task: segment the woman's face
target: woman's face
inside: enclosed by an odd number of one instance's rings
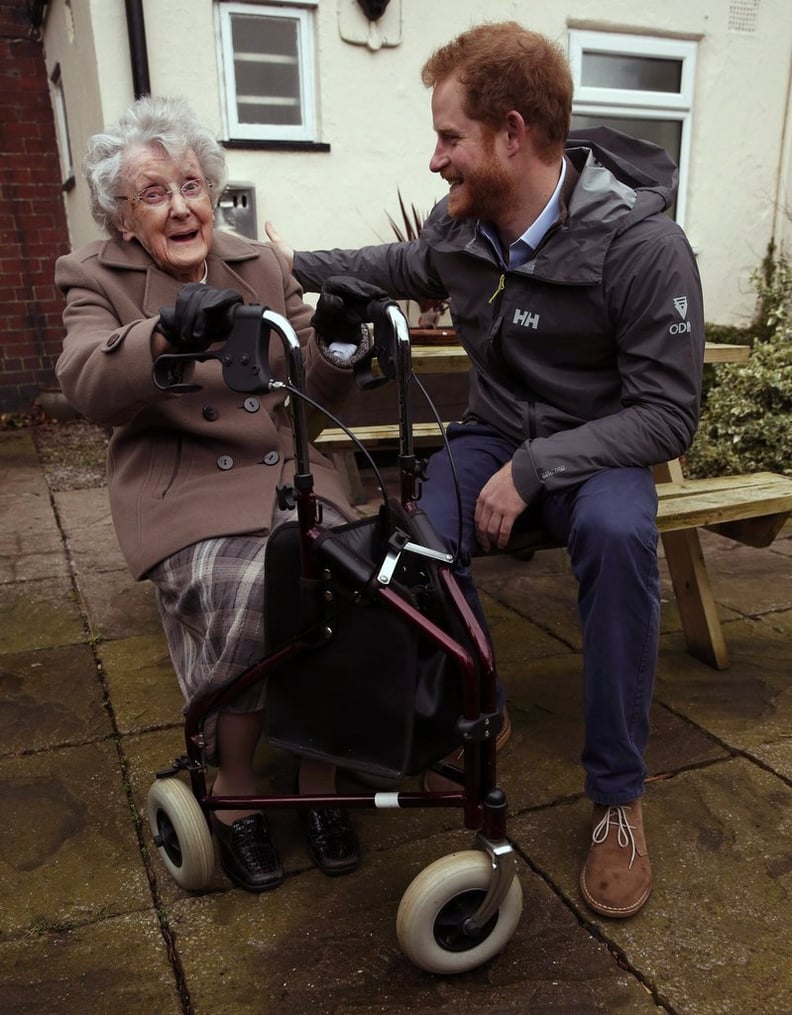
[[[204,262],[211,245],[214,225],[214,215],[210,192],[195,154],[189,148],[176,162],[158,145],[132,148],[126,153],[123,164],[121,194],[126,200],[121,201],[120,231],[124,240],[137,239],[159,267],[183,282],[201,281],[204,271]],[[157,198],[157,191],[149,188],[164,188],[169,192],[161,204],[148,203],[147,199]],[[195,196],[185,197],[181,190],[187,184],[197,191]]]

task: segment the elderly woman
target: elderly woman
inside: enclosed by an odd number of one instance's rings
[[[335,404],[350,390],[350,365],[365,349],[365,340],[329,349],[310,327],[312,312],[282,257],[273,247],[214,230],[214,208],[225,184],[225,157],[214,136],[199,123],[183,100],[144,97],[133,104],[113,126],[91,138],[84,163],[95,220],[110,236],[57,260],[56,282],[66,296],[64,348],[56,368],[67,399],[85,416],[112,427],[108,458],[109,498],[119,544],[134,577],[153,581],[174,668],[187,703],[229,682],[263,656],[263,560],[267,533],[283,516],[276,505],[276,486],[291,482],[294,470],[292,432],[283,391],[246,399],[226,388],[216,359],[195,365],[193,379],[201,390],[177,395],[163,393],[152,381],[152,362],[160,353],[202,349],[227,337],[234,303],[264,304],[289,319],[304,349],[307,394],[323,404]],[[206,730],[210,760],[218,766],[212,792],[221,795],[255,794],[253,756],[263,725],[262,694],[254,691],[208,721]],[[266,819],[260,812],[218,811],[211,815],[224,869],[233,882],[253,892],[275,887],[284,877]],[[305,811],[309,849],[316,863],[328,874],[346,873],[358,864],[356,840],[346,813],[334,807]],[[317,495],[326,505],[324,519],[354,517],[339,478],[326,458],[312,451],[312,469]],[[308,786],[302,766],[300,784],[303,792],[331,792],[326,771]],[[283,356],[272,344],[273,373],[283,376]]]

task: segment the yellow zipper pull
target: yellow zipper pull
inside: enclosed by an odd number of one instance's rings
[[[501,274],[499,278],[497,287],[491,296],[488,301],[489,304],[492,304],[500,292],[504,289],[505,285],[505,274]]]

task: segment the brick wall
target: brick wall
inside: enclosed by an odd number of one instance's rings
[[[16,413],[29,409],[39,388],[55,384],[54,364],[61,347],[63,332],[61,320],[62,300],[52,281],[55,258],[69,249],[68,234],[61,187],[61,175],[45,62],[41,43],[31,36],[26,4],[18,0],[0,0],[0,411]]]

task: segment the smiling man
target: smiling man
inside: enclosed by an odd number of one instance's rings
[[[652,464],[678,457],[690,444],[698,421],[704,341],[702,294],[694,256],[682,231],[666,214],[677,184],[677,168],[664,150],[603,127],[569,135],[573,89],[567,61],[557,45],[513,22],[476,26],[435,52],[423,67],[422,79],[431,90],[436,143],[429,167],[449,183],[449,195],[432,210],[417,240],[347,251],[291,252],[271,229],[270,236],[293,259],[294,273],[306,289],[317,291],[328,276],[347,273],[388,290],[395,298],[449,298],[454,327],[471,360],[469,403],[463,421],[449,427],[449,444],[461,490],[460,580],[474,608],[481,610],[468,567],[473,552],[505,547],[517,518],[532,517],[566,543],[579,588],[579,610],[583,633],[585,738],[582,750],[586,792],[593,804],[589,850],[579,879],[583,898],[594,911],[608,917],[630,917],[645,905],[653,885],[642,814],[649,718],[658,646],[660,601]],[[457,548],[459,525],[454,477],[446,450],[430,462],[420,504],[451,548]],[[683,305],[686,328],[677,326]]]

